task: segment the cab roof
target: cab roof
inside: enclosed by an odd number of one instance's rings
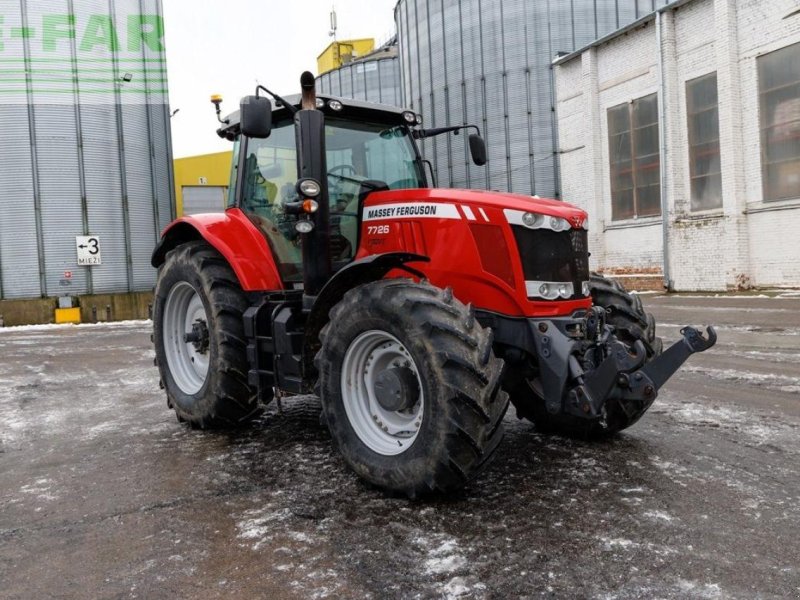
[[[377,103],[366,102],[349,98],[344,98],[327,94],[317,94],[317,98],[325,100],[325,105],[321,110],[327,115],[345,116],[357,120],[407,124],[402,116],[404,112],[413,112],[408,109]],[[220,137],[232,140],[240,133],[240,111],[236,110],[225,117],[225,124],[216,131]],[[273,122],[286,117],[288,112],[284,106],[276,106],[273,100]],[[300,108],[301,94],[283,96],[287,102],[296,107]],[[329,100],[338,100],[343,106],[342,111],[335,111],[328,106]]]

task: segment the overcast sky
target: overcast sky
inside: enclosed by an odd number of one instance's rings
[[[164,0],[163,5],[171,108],[180,110],[172,119],[174,155],[180,157],[227,150],[231,144],[216,137],[216,122],[209,96],[215,92],[224,95],[223,112],[236,110],[241,96],[253,93],[256,80],[278,94],[298,93],[300,72],[310,69],[316,76],[316,58],[333,39],[329,37],[331,0],[227,0],[220,2],[201,2],[185,0]],[[373,37],[379,44],[394,33],[393,10],[397,0],[337,0],[335,4],[338,26],[337,39]]]

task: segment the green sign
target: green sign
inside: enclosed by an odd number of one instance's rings
[[[3,40],[24,39],[30,40],[32,49],[53,53],[69,51],[69,40],[76,40],[79,52],[89,52],[99,49],[115,52],[125,51],[135,53],[141,53],[144,46],[153,52],[160,53],[164,51],[163,38],[164,34],[163,19],[160,15],[132,14],[127,16],[123,23],[116,23],[111,16],[103,14],[86,15],[79,18],[72,14],[48,14],[41,17],[40,23],[27,26],[5,26],[5,15],[0,15],[0,52],[6,51],[6,44]]]
[[[63,96],[65,101],[79,93],[81,103],[94,96],[123,95],[131,97],[166,93],[166,67],[163,18],[156,14],[66,14],[56,13],[32,15],[30,10],[23,24],[22,14],[0,14],[0,97],[7,99],[31,93],[42,94],[55,98]],[[103,102],[108,100],[98,98],[90,101]]]

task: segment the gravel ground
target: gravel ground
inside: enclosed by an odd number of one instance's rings
[[[682,323],[716,322],[721,339],[713,350],[695,357],[671,380],[643,421],[613,440],[595,444],[539,435],[508,411],[506,438],[490,468],[461,494],[451,498],[415,502],[387,497],[356,479],[332,450],[328,432],[319,425],[317,398],[298,397],[273,406],[251,429],[234,433],[195,432],[176,422],[158,386],[147,322],[75,327],[37,327],[0,330],[0,598],[337,598],[516,598],[784,598],[800,596],[800,298],[649,296],[644,301],[659,319],[661,335],[674,340]]]

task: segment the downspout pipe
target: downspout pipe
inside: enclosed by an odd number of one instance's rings
[[[656,26],[656,42],[658,50],[658,56],[659,78],[658,82],[659,96],[659,114],[660,174],[660,196],[662,220],[663,274],[663,286],[667,291],[671,291],[672,285],[670,267],[669,236],[669,206],[667,194],[667,172],[666,165],[667,153],[666,130],[666,79],[664,63],[663,36],[663,22],[662,11],[657,11],[655,16]]]

